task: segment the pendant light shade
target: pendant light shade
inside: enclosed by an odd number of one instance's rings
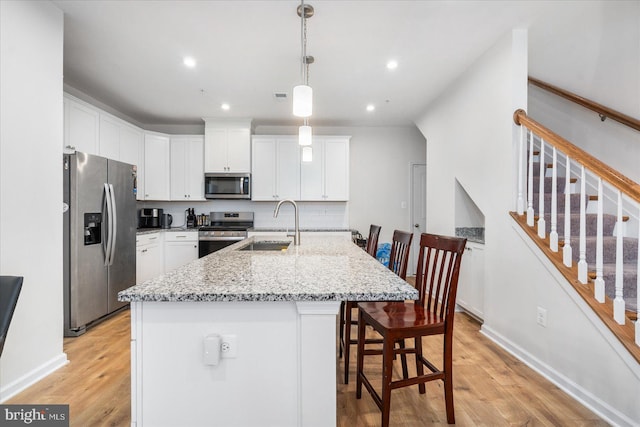
[[[311,162],[312,160],[312,147],[310,146],[306,146],[302,147],[302,161],[305,162]]]
[[[299,127],[299,145],[304,146],[310,146],[312,143],[312,130],[311,126],[305,125]]]
[[[298,85],[293,88],[293,114],[298,117],[308,117],[312,115],[312,102],[313,92],[311,87],[307,85]]]

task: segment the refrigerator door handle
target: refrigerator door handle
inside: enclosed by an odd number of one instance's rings
[[[116,204],[115,191],[112,184],[109,184],[110,194],[112,200],[111,204],[112,206],[112,210],[110,218],[112,237],[111,247],[110,254],[109,265],[113,265],[116,250],[117,228],[117,208]]]
[[[110,265],[111,256],[112,248],[113,228],[112,224],[113,224],[112,214],[113,210],[112,205],[112,198],[110,189],[109,184],[105,183],[104,186],[106,204],[107,212],[106,210],[107,222],[106,227],[107,239],[104,265],[106,266]]]

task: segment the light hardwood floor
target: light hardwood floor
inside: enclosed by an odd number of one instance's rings
[[[459,312],[456,316],[454,348],[454,395],[457,426],[604,426],[608,425],[556,387],[482,336],[479,332],[480,324],[465,314]],[[65,403],[70,405],[70,425],[78,427],[130,426],[130,370],[129,311],[125,310],[88,331],[84,336],[64,339],[64,349],[71,363],[4,403],[17,404]],[[417,386],[392,391],[391,426],[447,426],[441,382],[432,382],[427,385],[427,395],[419,395]],[[340,359],[337,368],[337,381],[338,427],[380,426],[380,413],[365,389],[361,400],[355,398],[355,355],[351,363],[350,385],[342,384],[343,363]],[[425,354],[437,354],[441,348],[441,340],[436,338],[425,342]],[[371,361],[364,367],[370,372],[379,371],[381,359],[370,357]]]

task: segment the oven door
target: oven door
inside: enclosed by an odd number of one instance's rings
[[[247,237],[221,237],[217,238],[213,237],[210,237],[205,240],[199,240],[199,258],[203,257],[226,247],[245,239]]]

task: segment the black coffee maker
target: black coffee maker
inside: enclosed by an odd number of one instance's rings
[[[138,228],[161,228],[162,224],[163,209],[153,208],[144,208],[139,210],[139,221]]]
[[[185,210],[186,218],[186,224],[187,228],[193,228],[197,227],[197,219],[194,208],[189,208]]]

